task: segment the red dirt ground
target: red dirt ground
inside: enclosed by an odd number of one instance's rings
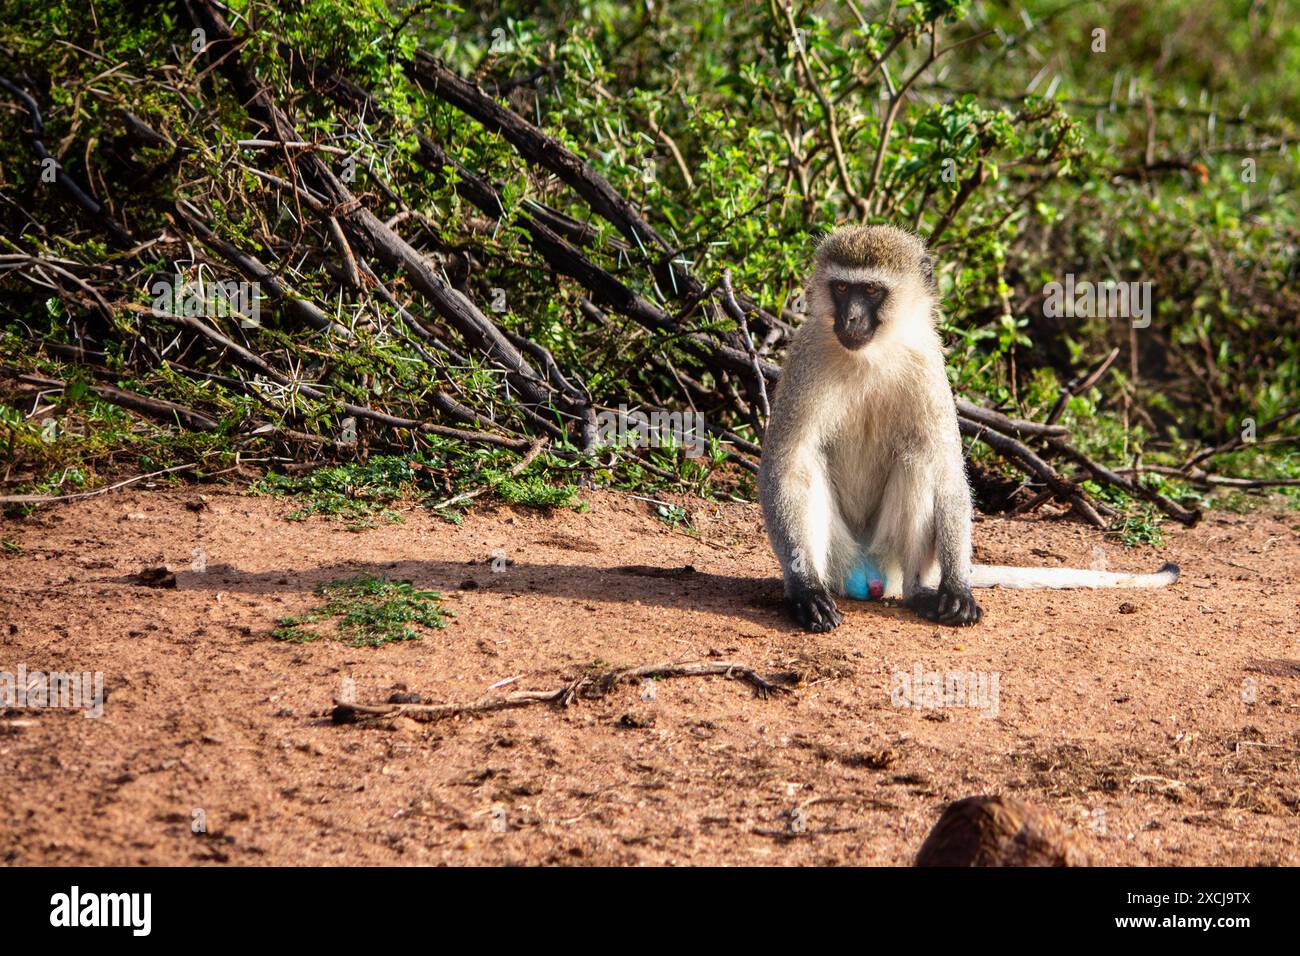
[[[0,860],[12,864],[908,864],[947,802],[979,793],[1009,793],[1052,811],[1083,834],[1101,864],[1300,864],[1300,644],[1297,639],[1297,516],[1213,514],[1194,530],[1171,529],[1162,549],[1123,549],[1070,522],[984,519],[975,526],[977,561],[1091,567],[1099,546],[1112,570],[1154,570],[1166,557],[1183,565],[1183,580],[1163,592],[981,592],[985,621],[970,630],[939,629],[896,607],[846,602],[847,622],[830,635],[802,634],[782,616],[776,568],[755,507],[684,500],[698,535],[668,529],[644,502],[611,492],[586,493],[587,513],[481,508],[457,528],[415,506],[402,522],[358,533],[331,519],[285,522],[293,503],[216,490],[199,513],[186,508],[199,490],[123,491],[0,523],[0,535],[23,550],[0,549],[0,669],[103,671],[110,693],[99,720],[57,709],[0,710]],[[708,659],[711,653],[767,671],[799,670],[805,681],[792,695],[760,699],[740,680],[694,676],[656,681],[654,701],[636,684],[562,710],[546,705],[424,724],[333,725],[327,713],[350,677],[359,702],[381,702],[402,687],[437,703],[478,700],[497,681],[518,676],[505,690],[556,688],[597,661],[621,665]],[[269,633],[281,617],[317,607],[316,584],[366,571],[441,591],[455,622],[412,642],[375,648],[277,642]],[[998,676],[997,716],[969,708],[920,709],[892,704],[893,673],[972,671]],[[174,591],[134,585],[127,575],[166,561],[179,574]],[[516,563],[500,574],[486,563],[499,548]],[[208,553],[207,573],[188,571],[196,545]],[[655,577],[645,571],[689,566],[697,572]],[[199,810],[208,832],[191,832]]]

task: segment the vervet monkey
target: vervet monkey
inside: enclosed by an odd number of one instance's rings
[[[806,289],[807,317],[792,340],[764,441],[759,486],[766,528],[784,574],[785,593],[796,621],[818,633],[836,628],[843,618],[832,595],[901,597],[927,619],[947,625],[973,625],[983,615],[971,587],[1052,588],[1157,587],[1177,581],[1178,567],[1168,563],[1156,574],[1134,575],[1081,570],[971,566],[972,507],[953,395],[946,375],[944,352],[936,325],[936,288],[932,261],[919,237],[887,226],[853,226],[835,230],[818,245],[813,273]]]

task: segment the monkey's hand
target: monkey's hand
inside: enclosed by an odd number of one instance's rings
[[[823,588],[807,587],[789,599],[791,612],[800,625],[809,631],[819,633],[831,631],[843,621],[843,614],[838,609],[830,593]]]
[[[968,626],[977,623],[982,616],[982,610],[977,603],[969,587],[954,585],[946,583],[941,583],[938,590],[924,590],[913,596],[910,603],[917,613],[933,622],[951,626]]]

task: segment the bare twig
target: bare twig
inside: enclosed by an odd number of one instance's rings
[[[29,504],[42,504],[78,500],[98,496],[141,481],[167,474],[194,469],[198,466],[196,462],[172,467],[133,477],[95,490],[59,496],[35,495],[13,495],[0,497],[0,505]]]
[[[1065,409],[1070,398],[1076,394],[1086,391],[1094,386],[1109,369],[1120,353],[1119,347],[1114,347],[1111,352],[1082,375],[1071,382],[1064,388],[1045,420],[1046,424],[1050,425],[1056,422]]]
[[[566,707],[579,699],[600,699],[620,684],[638,680],[696,676],[722,676],[744,680],[751,685],[760,698],[790,692],[790,686],[798,681],[797,675],[786,673],[763,676],[752,668],[739,663],[726,661],[677,662],[614,669],[600,674],[582,676],[556,689],[545,691],[521,691],[468,703],[439,705],[407,704],[364,705],[337,701],[332,716],[335,724],[405,716],[423,722],[432,722],[459,715],[484,713],[542,703],[551,703]]]
[[[995,450],[1027,472],[1039,478],[1061,499],[1068,502],[1082,518],[1098,528],[1107,528],[1107,523],[1074,483],[1059,474],[1053,467],[1016,439],[992,430],[985,426],[964,417],[959,417],[959,427],[962,434],[982,440]]]

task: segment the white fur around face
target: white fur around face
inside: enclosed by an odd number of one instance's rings
[[[833,365],[846,364],[852,375],[860,366],[902,351],[909,353],[935,353],[942,357],[943,351],[936,327],[935,301],[932,294],[919,278],[905,276],[875,267],[850,267],[831,264],[814,271],[805,293],[809,314],[801,334],[808,338],[827,339],[821,355]],[[836,349],[828,337],[833,336],[835,305],[830,284],[840,282],[878,282],[890,291],[880,311],[880,326],[870,342],[861,349],[851,351],[840,346]]]

